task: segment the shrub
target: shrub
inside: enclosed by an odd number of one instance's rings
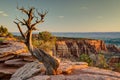
[[[97,54],[96,66],[100,68],[106,68],[104,69],[108,68],[108,65],[105,58],[103,54],[99,53],[100,54]]]
[[[118,72],[120,72],[120,63],[115,63],[114,70]]]
[[[46,42],[50,40],[51,38],[51,33],[46,31],[42,32],[40,32],[39,35],[39,39],[45,41]]]
[[[45,32],[40,32],[38,36],[38,40],[34,39],[33,41],[33,45],[46,51],[51,51],[49,50],[53,49],[54,45],[55,47],[56,37],[51,34],[50,32],[44,31]]]
[[[91,66],[93,65],[93,61],[90,59],[89,55],[85,54],[81,54],[79,60],[81,61],[89,63],[87,64]]]
[[[7,37],[12,37],[14,36],[10,33],[9,33],[7,28],[2,26],[0,26],[0,37],[4,37],[9,36]]]

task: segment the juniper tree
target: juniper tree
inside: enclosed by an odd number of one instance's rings
[[[21,8],[17,7],[17,9],[21,11],[22,13],[23,11],[23,14],[27,15],[27,18],[21,19],[23,20],[17,19],[13,22],[17,25],[17,26],[24,40],[24,42],[26,45],[29,51],[32,55],[32,56],[36,58],[45,65],[46,69],[46,74],[51,74],[49,75],[54,74],[56,74],[57,69],[59,65],[59,62],[52,56],[51,56],[42,50],[33,46],[32,43],[32,32],[35,30],[37,30],[36,26],[39,24],[43,23],[44,21],[44,19],[46,15],[48,12],[49,11],[40,12],[36,9],[34,7],[28,8],[30,9],[26,9],[23,7]],[[24,26],[28,29],[26,31],[22,31],[24,30],[20,27]],[[36,16],[35,14],[36,12]]]

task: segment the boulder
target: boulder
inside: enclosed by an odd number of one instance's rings
[[[60,64],[58,68],[58,72],[60,72],[57,74],[70,74],[72,71],[73,66],[72,66],[70,62],[64,62],[60,63]]]
[[[58,74],[71,74],[73,70],[78,69],[83,69],[88,67],[88,64],[85,62],[75,62],[68,61],[64,62],[61,62],[58,69]]]

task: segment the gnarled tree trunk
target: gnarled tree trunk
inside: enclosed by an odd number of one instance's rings
[[[57,68],[59,67],[59,63],[58,60],[57,60],[52,56],[43,51],[43,50],[33,47],[32,42],[32,31],[37,29],[36,28],[35,26],[40,23],[44,22],[43,20],[45,16],[47,13],[48,12],[42,13],[41,13],[36,10],[38,15],[38,16],[37,18],[34,14],[34,9],[36,8],[31,8],[27,10],[22,7],[23,8],[16,8],[26,14],[28,17],[27,19],[23,19],[22,21],[18,19],[15,19],[19,22],[14,22],[17,26],[21,34],[24,39],[25,43],[28,48],[28,49],[32,55],[33,56],[39,60],[40,62],[44,62],[43,63],[46,68],[46,74],[53,75],[51,74],[56,74]],[[23,25],[27,27],[26,33],[24,34],[21,28],[21,25]],[[34,23],[31,22],[33,21]]]
[[[53,57],[47,53],[40,49],[33,47],[32,43],[31,39],[32,41],[32,32],[31,31],[27,33],[29,34],[26,36],[28,36],[26,46],[27,44],[27,46],[29,50],[32,55],[33,56],[39,60],[41,63],[42,61],[45,66],[46,68],[46,74],[56,74],[57,69],[59,65],[58,61]]]

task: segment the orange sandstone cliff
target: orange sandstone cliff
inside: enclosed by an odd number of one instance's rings
[[[73,56],[79,57],[79,55],[84,53],[87,54],[94,53],[95,54],[103,52],[107,52],[108,51],[106,46],[104,42],[105,41],[99,40],[85,39],[82,39],[78,40],[58,40],[56,43],[56,54],[60,56],[64,57],[68,56],[66,57]]]

